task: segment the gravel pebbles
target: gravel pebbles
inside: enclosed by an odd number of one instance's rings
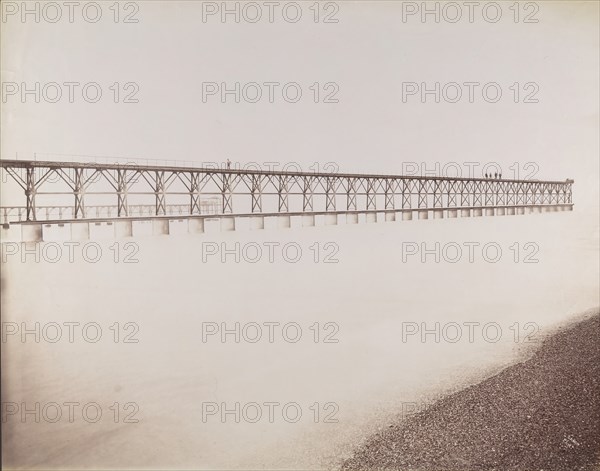
[[[551,471],[600,470],[600,315],[596,315],[573,326],[564,328],[545,340],[540,349],[528,360],[510,367],[491,378],[447,397],[424,410],[372,437],[342,465],[342,470],[364,470],[383,469],[425,471],[465,471],[486,470]]]

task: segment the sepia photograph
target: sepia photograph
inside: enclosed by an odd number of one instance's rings
[[[600,471],[600,1],[594,0],[403,1],[399,0],[201,1],[197,0],[0,1],[0,26],[1,470],[510,471]]]

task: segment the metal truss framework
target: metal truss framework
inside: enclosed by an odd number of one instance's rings
[[[85,195],[114,195],[117,211],[116,218],[131,216],[134,205],[127,204],[133,185],[145,182],[145,190],[133,193],[154,196],[153,216],[167,216],[167,199],[173,195],[189,195],[189,205],[183,215],[189,216],[205,214],[205,205],[201,204],[201,196],[221,197],[221,214],[241,214],[234,210],[234,197],[247,197],[251,213],[264,214],[264,198],[275,198],[278,213],[340,212],[338,208],[345,196],[345,211],[394,211],[418,209],[449,209],[546,205],[571,205],[573,180],[555,181],[517,180],[383,175],[342,174],[303,172],[286,172],[251,170],[226,170],[185,167],[152,166],[86,163],[1,160],[1,166],[24,191],[27,222],[37,219],[36,196],[42,194],[66,194],[62,192],[42,191],[50,186],[50,176],[66,184],[73,199],[72,214],[73,219],[89,219],[97,216],[86,211]],[[100,181],[110,184],[111,192],[99,191]],[[184,186],[184,192],[171,189],[175,181]],[[383,202],[383,208],[378,208],[378,198]],[[302,203],[293,204],[300,195]]]

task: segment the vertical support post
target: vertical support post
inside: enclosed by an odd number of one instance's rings
[[[227,173],[221,173],[222,181],[222,192],[223,212],[224,214],[233,212],[232,207],[231,182],[231,174]]]
[[[449,208],[452,207],[456,207],[457,199],[458,188],[459,184],[456,180],[449,180],[447,183],[447,190],[446,194],[447,198],[447,204]]]
[[[402,186],[402,209],[412,209],[411,198],[411,188],[414,184],[414,180],[410,179],[400,179],[400,183]]]
[[[390,179],[386,179],[385,196],[385,210],[395,210],[395,194],[394,187],[395,181]]]
[[[396,180],[386,179],[385,194],[385,209],[392,212],[385,212],[385,221],[395,221],[396,214],[392,211],[395,209],[395,200],[394,202],[395,196],[394,185],[396,184]]]
[[[470,199],[470,194],[472,191],[473,181],[461,181],[460,186],[460,191],[461,199],[460,197],[461,204],[460,202],[461,207],[465,208],[471,206]]]
[[[280,175],[278,178],[278,195],[279,203],[278,207],[280,212],[289,212],[288,205],[288,180],[286,176]]]
[[[489,181],[486,181],[484,185],[485,191],[485,206],[493,206],[494,204],[494,193],[493,182]]]
[[[482,205],[482,192],[483,180],[474,180],[472,181],[473,189],[473,206],[476,207],[481,207]]]
[[[166,215],[165,193],[164,182],[164,171],[155,171],[155,215]]]
[[[442,198],[443,192],[443,180],[439,180],[437,179],[433,181],[434,192],[433,190],[433,207],[436,208],[442,208],[443,206]]]
[[[127,195],[127,189],[126,170],[118,169],[117,172],[117,183],[118,205],[118,217],[124,216],[128,216]]]
[[[74,189],[75,203],[75,207],[74,218],[77,219],[81,216],[82,218],[85,217],[84,202],[84,183],[83,168],[75,168],[75,182]]]
[[[314,177],[308,176],[303,176],[303,212],[313,212],[313,185]]]
[[[418,188],[418,208],[421,209],[427,209],[428,202],[427,201],[427,195],[428,197],[427,188],[427,182],[426,180],[421,178],[421,179],[417,180],[419,181]]]
[[[523,184],[522,182],[518,182],[517,184],[516,182],[516,206],[520,206],[525,205],[524,194]]]
[[[199,180],[200,174],[196,172],[190,172],[190,214],[201,214],[200,200],[199,187]],[[199,222],[197,223],[191,223],[194,229],[199,226]],[[203,219],[202,222],[203,225]]]
[[[356,211],[357,206],[356,203],[356,179],[352,177],[347,177],[347,211]]]
[[[455,218],[457,217],[458,211],[456,208],[457,204],[457,195],[459,191],[458,189],[460,185],[458,181],[454,180],[448,180],[446,183],[447,187],[446,189],[448,212],[448,217]]]
[[[326,179],[326,211],[336,211],[336,202],[335,181],[336,177],[329,177],[329,175]]]
[[[405,178],[399,180],[399,184],[401,185],[401,195],[402,203],[401,201],[402,211],[402,220],[412,220],[411,199],[411,188],[414,184],[412,179],[403,179]]]
[[[504,199],[505,191],[502,184],[500,182],[496,181],[493,184],[495,199],[494,205],[497,206],[504,205]]]
[[[504,187],[506,191],[506,204],[509,206],[515,206],[515,186],[514,182],[508,182],[504,184]]]
[[[418,192],[418,209],[419,207],[418,215],[419,219],[428,219],[429,215],[428,208],[428,181],[424,178],[419,179]]]
[[[262,176],[251,174],[251,195],[252,201],[251,212],[253,213],[262,212]]]
[[[443,212],[443,196],[445,180],[434,179],[432,183],[433,185],[433,208],[434,208],[433,212],[434,218],[438,219],[439,218],[443,218],[444,213]]]
[[[375,192],[374,183],[375,180],[372,178],[367,178],[367,204],[366,208],[368,211],[371,210],[376,210],[376,196]]]
[[[26,170],[26,192],[25,190],[26,198],[26,221],[36,221],[36,214],[35,195],[36,191],[35,186],[35,169],[32,167],[28,167]]]

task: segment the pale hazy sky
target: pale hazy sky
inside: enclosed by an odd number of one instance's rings
[[[575,178],[575,203],[598,200],[599,51],[597,2],[538,2],[537,23],[526,23],[512,19],[511,2],[502,2],[502,18],[495,24],[485,21],[479,11],[472,22],[420,21],[417,14],[402,22],[403,2],[338,2],[337,23],[314,23],[310,7],[314,2],[299,2],[304,16],[296,23],[287,22],[276,12],[274,22],[221,22],[217,14],[202,22],[202,2],[138,2],[137,24],[114,23],[109,6],[114,2],[101,2],[103,17],[95,24],[86,22],[77,10],[72,25],[64,15],[58,23],[21,21],[18,14],[6,17],[2,25],[2,83],[98,82],[105,93],[98,103],[86,103],[76,90],[75,102],[35,103],[30,96],[24,105],[18,95],[5,97],[2,113],[2,158],[26,158],[47,153],[190,160],[247,162],[294,161],[307,168],[314,162],[336,161],[341,171],[402,173],[402,162],[469,162],[501,162],[508,177],[512,162],[537,162],[539,179]],[[202,82],[298,82],[304,94],[298,103],[286,103],[276,91],[275,103],[220,102],[217,96],[202,100]],[[475,102],[421,103],[417,95],[402,102],[402,82],[497,82],[504,93],[499,103],[486,103],[476,89]],[[113,103],[110,84],[137,82],[139,103]],[[509,87],[514,83],[536,82],[538,103],[514,103]],[[310,85],[335,81],[339,103],[313,103]]]

